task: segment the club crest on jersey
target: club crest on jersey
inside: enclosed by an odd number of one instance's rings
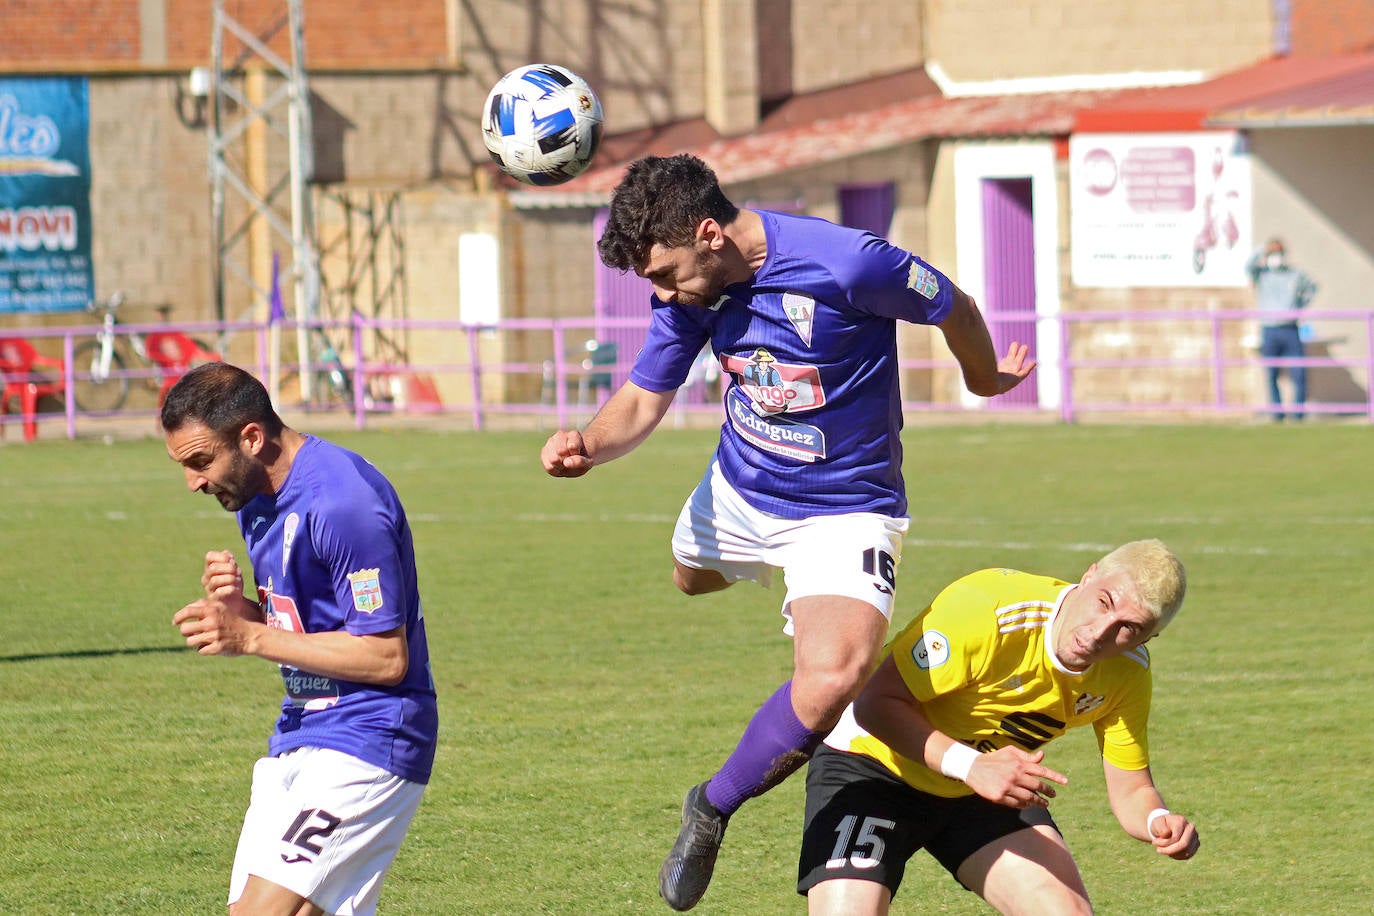
[[[913,257],[911,263],[907,286],[925,298],[933,301],[940,289],[938,280],[933,272],[925,267]]]
[[[282,571],[285,575],[290,554],[301,519],[297,513],[293,512],[288,515],[284,522],[282,557]]]
[[[937,630],[931,630],[924,633],[911,650],[911,657],[918,667],[924,670],[936,668],[948,661],[950,655],[948,638],[941,632]]]
[[[815,303],[814,298],[801,293],[785,292],[782,297],[782,304],[784,312],[801,339],[806,346],[810,347],[812,340],[812,327]]]
[[[370,614],[380,609],[383,605],[383,597],[379,577],[380,569],[362,569],[348,574],[355,609],[361,613]]]

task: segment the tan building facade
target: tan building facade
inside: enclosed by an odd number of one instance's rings
[[[357,4],[304,0],[305,42],[313,122],[313,195],[326,288],[345,291],[363,314],[417,319],[458,317],[462,239],[475,235],[495,239],[498,262],[488,283],[468,287],[498,289],[500,317],[589,316],[594,305],[593,196],[546,206],[515,205],[494,177],[476,127],[487,89],[502,72],[535,59],[563,63],[589,79],[603,101],[610,133],[647,137],[685,125],[712,142],[751,135],[778,106],[924,69],[947,95],[999,94],[1013,111],[1018,91],[1084,90],[1197,79],[1264,60],[1280,38],[1291,46],[1347,51],[1374,40],[1374,18],[1355,5],[1292,3],[1292,20],[1281,21],[1271,0],[1208,0],[1174,3],[1054,0],[1032,4],[816,0],[703,0],[699,3],[629,2],[612,6],[585,0],[553,5],[444,0]],[[124,290],[136,305],[130,320],[152,320],[151,306],[166,303],[183,322],[216,318],[204,103],[187,95],[188,72],[209,63],[213,4],[188,0],[124,0],[100,5],[54,2],[82,27],[56,31],[50,18],[1,11],[0,70],[18,74],[83,73],[90,78],[93,252],[98,291]],[[1053,311],[1241,309],[1250,305],[1245,289],[1075,289],[1069,268],[1068,172],[1061,135],[960,136],[954,128],[729,184],[726,191],[742,202],[788,201],[815,215],[838,219],[837,190],[848,183],[892,183],[896,193],[891,238],[925,256],[977,295],[982,242],[970,195],[981,179],[1015,175],[1030,179],[1034,199],[1036,308]],[[1374,243],[1344,186],[1349,133],[1304,134],[1343,165],[1309,188],[1338,214],[1311,213],[1303,157],[1310,148],[1272,131],[1255,140],[1255,231],[1282,225],[1295,254],[1310,245],[1312,273],[1330,277],[1331,296],[1353,307],[1374,271]],[[386,209],[387,255],[368,264],[378,283],[350,283],[350,253],[334,243],[363,206]],[[1194,334],[1175,331],[1138,341],[1109,326],[1084,335],[1075,347],[1139,352],[1192,347]],[[284,54],[284,0],[242,0],[224,7]],[[265,182],[287,168],[279,148],[250,136],[228,154],[237,164],[257,163]],[[266,303],[243,284],[228,286],[225,318],[264,317]],[[958,381],[930,372],[907,379],[919,398],[957,399]],[[401,356],[417,363],[446,359],[412,334]],[[915,331],[904,345],[917,355],[939,349],[926,332]],[[259,244],[248,256],[259,279],[269,270],[270,248]],[[1041,403],[1055,405],[1057,379],[1041,374]],[[399,269],[404,294],[374,295]],[[535,356],[528,340],[499,355],[508,359]],[[14,318],[19,324],[70,321],[71,315]],[[1142,400],[1167,403],[1171,391],[1141,391]],[[1237,399],[1252,398],[1254,382],[1237,382]],[[1058,340],[1046,336],[1040,350],[1053,359]],[[861,92],[841,104],[867,105]]]

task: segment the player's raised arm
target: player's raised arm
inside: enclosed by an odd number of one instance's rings
[[[1007,353],[999,362],[988,328],[972,297],[955,287],[953,291],[953,304],[949,315],[938,325],[961,368],[966,388],[972,393],[984,397],[991,397],[1009,390],[1026,378],[1036,365],[1034,360],[1027,361],[1028,347],[1013,341],[1009,345]]]
[[[1125,832],[1136,838],[1153,844],[1159,853],[1181,861],[1192,858],[1200,847],[1200,840],[1195,827],[1187,817],[1169,810],[1155,787],[1150,769],[1130,770],[1120,769],[1104,760],[1104,775],[1111,808]]]
[[[546,472],[554,477],[578,477],[587,473],[594,465],[604,463],[627,454],[648,437],[665,415],[676,393],[676,389],[663,392],[649,391],[627,380],[598,412],[583,431],[559,430],[547,440],[541,451],[541,462]]]

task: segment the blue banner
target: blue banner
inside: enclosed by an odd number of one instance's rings
[[[48,312],[84,309],[93,296],[91,235],[88,80],[78,77],[0,78],[0,312]]]

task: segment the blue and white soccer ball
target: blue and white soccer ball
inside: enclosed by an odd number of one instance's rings
[[[599,98],[582,78],[564,67],[548,64],[534,64],[512,70],[498,81],[487,98],[481,122],[482,137],[494,161],[503,171],[526,184],[536,186],[560,185],[587,170],[601,142],[603,114]]]

